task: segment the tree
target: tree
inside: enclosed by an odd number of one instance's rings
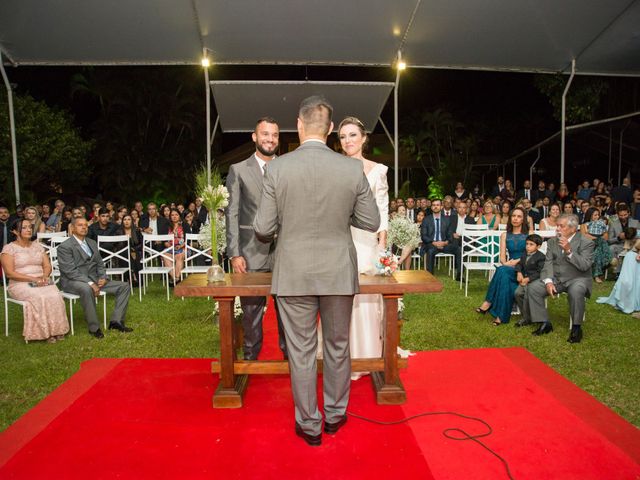
[[[19,175],[22,201],[31,203],[57,195],[72,196],[81,193],[91,174],[87,162],[87,158],[92,148],[92,142],[83,140],[68,113],[58,109],[53,109],[43,102],[39,102],[27,95],[14,95],[14,108]],[[0,168],[3,173],[0,182],[3,200],[8,203],[15,203],[12,156],[7,96],[1,96],[0,101]]]
[[[608,85],[604,80],[599,78],[581,77],[575,76],[566,98],[566,123],[573,124],[592,121],[597,111],[600,106],[603,94],[607,91]],[[537,75],[534,80],[534,84],[539,91],[547,96],[553,108],[555,120],[561,121],[562,113],[562,96],[569,77],[561,75]]]

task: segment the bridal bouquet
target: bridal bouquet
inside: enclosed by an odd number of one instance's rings
[[[394,255],[389,251],[379,252],[378,259],[375,266],[376,271],[376,275],[389,276],[393,274],[397,270],[398,264],[398,257]]]
[[[418,246],[421,240],[420,229],[419,225],[405,217],[395,217],[389,221],[387,237],[387,245],[395,245],[400,248],[408,247],[415,248]]]

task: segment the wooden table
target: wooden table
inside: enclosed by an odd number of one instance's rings
[[[271,287],[271,273],[255,273],[237,274],[226,274],[224,282],[208,284],[205,274],[193,274],[174,288],[174,294],[179,297],[210,297],[219,302],[220,361],[212,363],[212,371],[220,374],[220,381],[213,398],[213,408],[238,408],[242,406],[242,397],[247,387],[249,374],[267,374],[288,373],[288,363],[284,361],[242,361],[237,359],[234,344],[235,331],[234,326],[233,308],[235,296],[269,296]],[[378,404],[403,404],[406,400],[406,394],[399,377],[399,365],[406,365],[406,361],[399,361],[397,351],[399,340],[397,301],[405,293],[419,293],[440,292],[444,286],[427,271],[396,271],[391,277],[360,275],[360,294],[383,294],[386,315],[385,336],[383,357],[379,359],[352,359],[352,371],[370,371]],[[322,370],[322,363],[319,359],[318,370]]]

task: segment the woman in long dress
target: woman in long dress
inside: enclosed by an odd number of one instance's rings
[[[501,234],[500,241],[500,260],[501,266],[497,268],[490,284],[483,304],[475,310],[479,313],[484,314],[488,312],[494,317],[493,325],[497,326],[509,322],[513,304],[515,291],[518,285],[515,267],[519,262],[520,257],[525,254],[526,239],[528,232],[528,224],[526,220],[526,213],[519,206],[511,210],[506,232]]]
[[[362,162],[364,172],[370,185],[380,212],[380,226],[377,233],[369,232],[351,227],[353,241],[357,252],[358,268],[360,273],[371,274],[375,273],[375,265],[379,252],[385,250],[388,224],[387,210],[389,205],[387,175],[388,168],[384,165],[366,159],[363,155],[363,150],[368,140],[367,134],[361,121],[354,117],[347,117],[339,124],[338,133],[342,149],[345,154]],[[350,330],[350,348],[351,358],[376,358],[382,356],[382,348],[384,309],[382,294],[360,294],[355,296],[353,306]],[[352,378],[360,378],[356,373]]]
[[[640,240],[637,240],[632,250],[629,250],[624,257],[619,277],[618,278],[611,293],[608,297],[601,297],[596,300],[597,303],[608,303],[624,313],[631,314],[635,312],[640,312]]]
[[[51,343],[63,339],[69,328],[64,301],[59,291],[55,285],[49,285],[49,277],[52,267],[44,248],[40,243],[32,241],[33,227],[28,219],[20,219],[15,221],[12,230],[17,239],[3,247],[1,258],[3,270],[9,280],[8,293],[10,297],[24,302],[24,318],[23,335],[26,342],[33,340],[45,340]]]

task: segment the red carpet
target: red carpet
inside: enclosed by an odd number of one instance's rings
[[[209,373],[209,359],[97,359],[83,363],[81,370],[0,436],[0,478],[111,478],[134,479],[218,478],[267,479],[273,478],[400,479],[497,479],[508,478],[499,460],[473,441],[452,441],[441,435],[444,428],[459,427],[471,434],[483,433],[483,425],[449,416],[424,417],[396,426],[378,426],[354,418],[334,437],[324,435],[321,448],[310,448],[293,434],[293,405],[287,376],[253,376],[241,410],[212,410],[211,398],[217,379]],[[640,479],[640,431],[521,349],[487,349],[479,350],[422,352],[409,360],[409,369],[401,374],[410,399],[404,406],[376,406],[368,377],[353,383],[350,412],[382,420],[394,420],[425,411],[454,411],[483,418],[493,427],[493,434],[481,440],[507,460],[515,479]],[[275,325],[270,325],[264,353],[276,357]]]

